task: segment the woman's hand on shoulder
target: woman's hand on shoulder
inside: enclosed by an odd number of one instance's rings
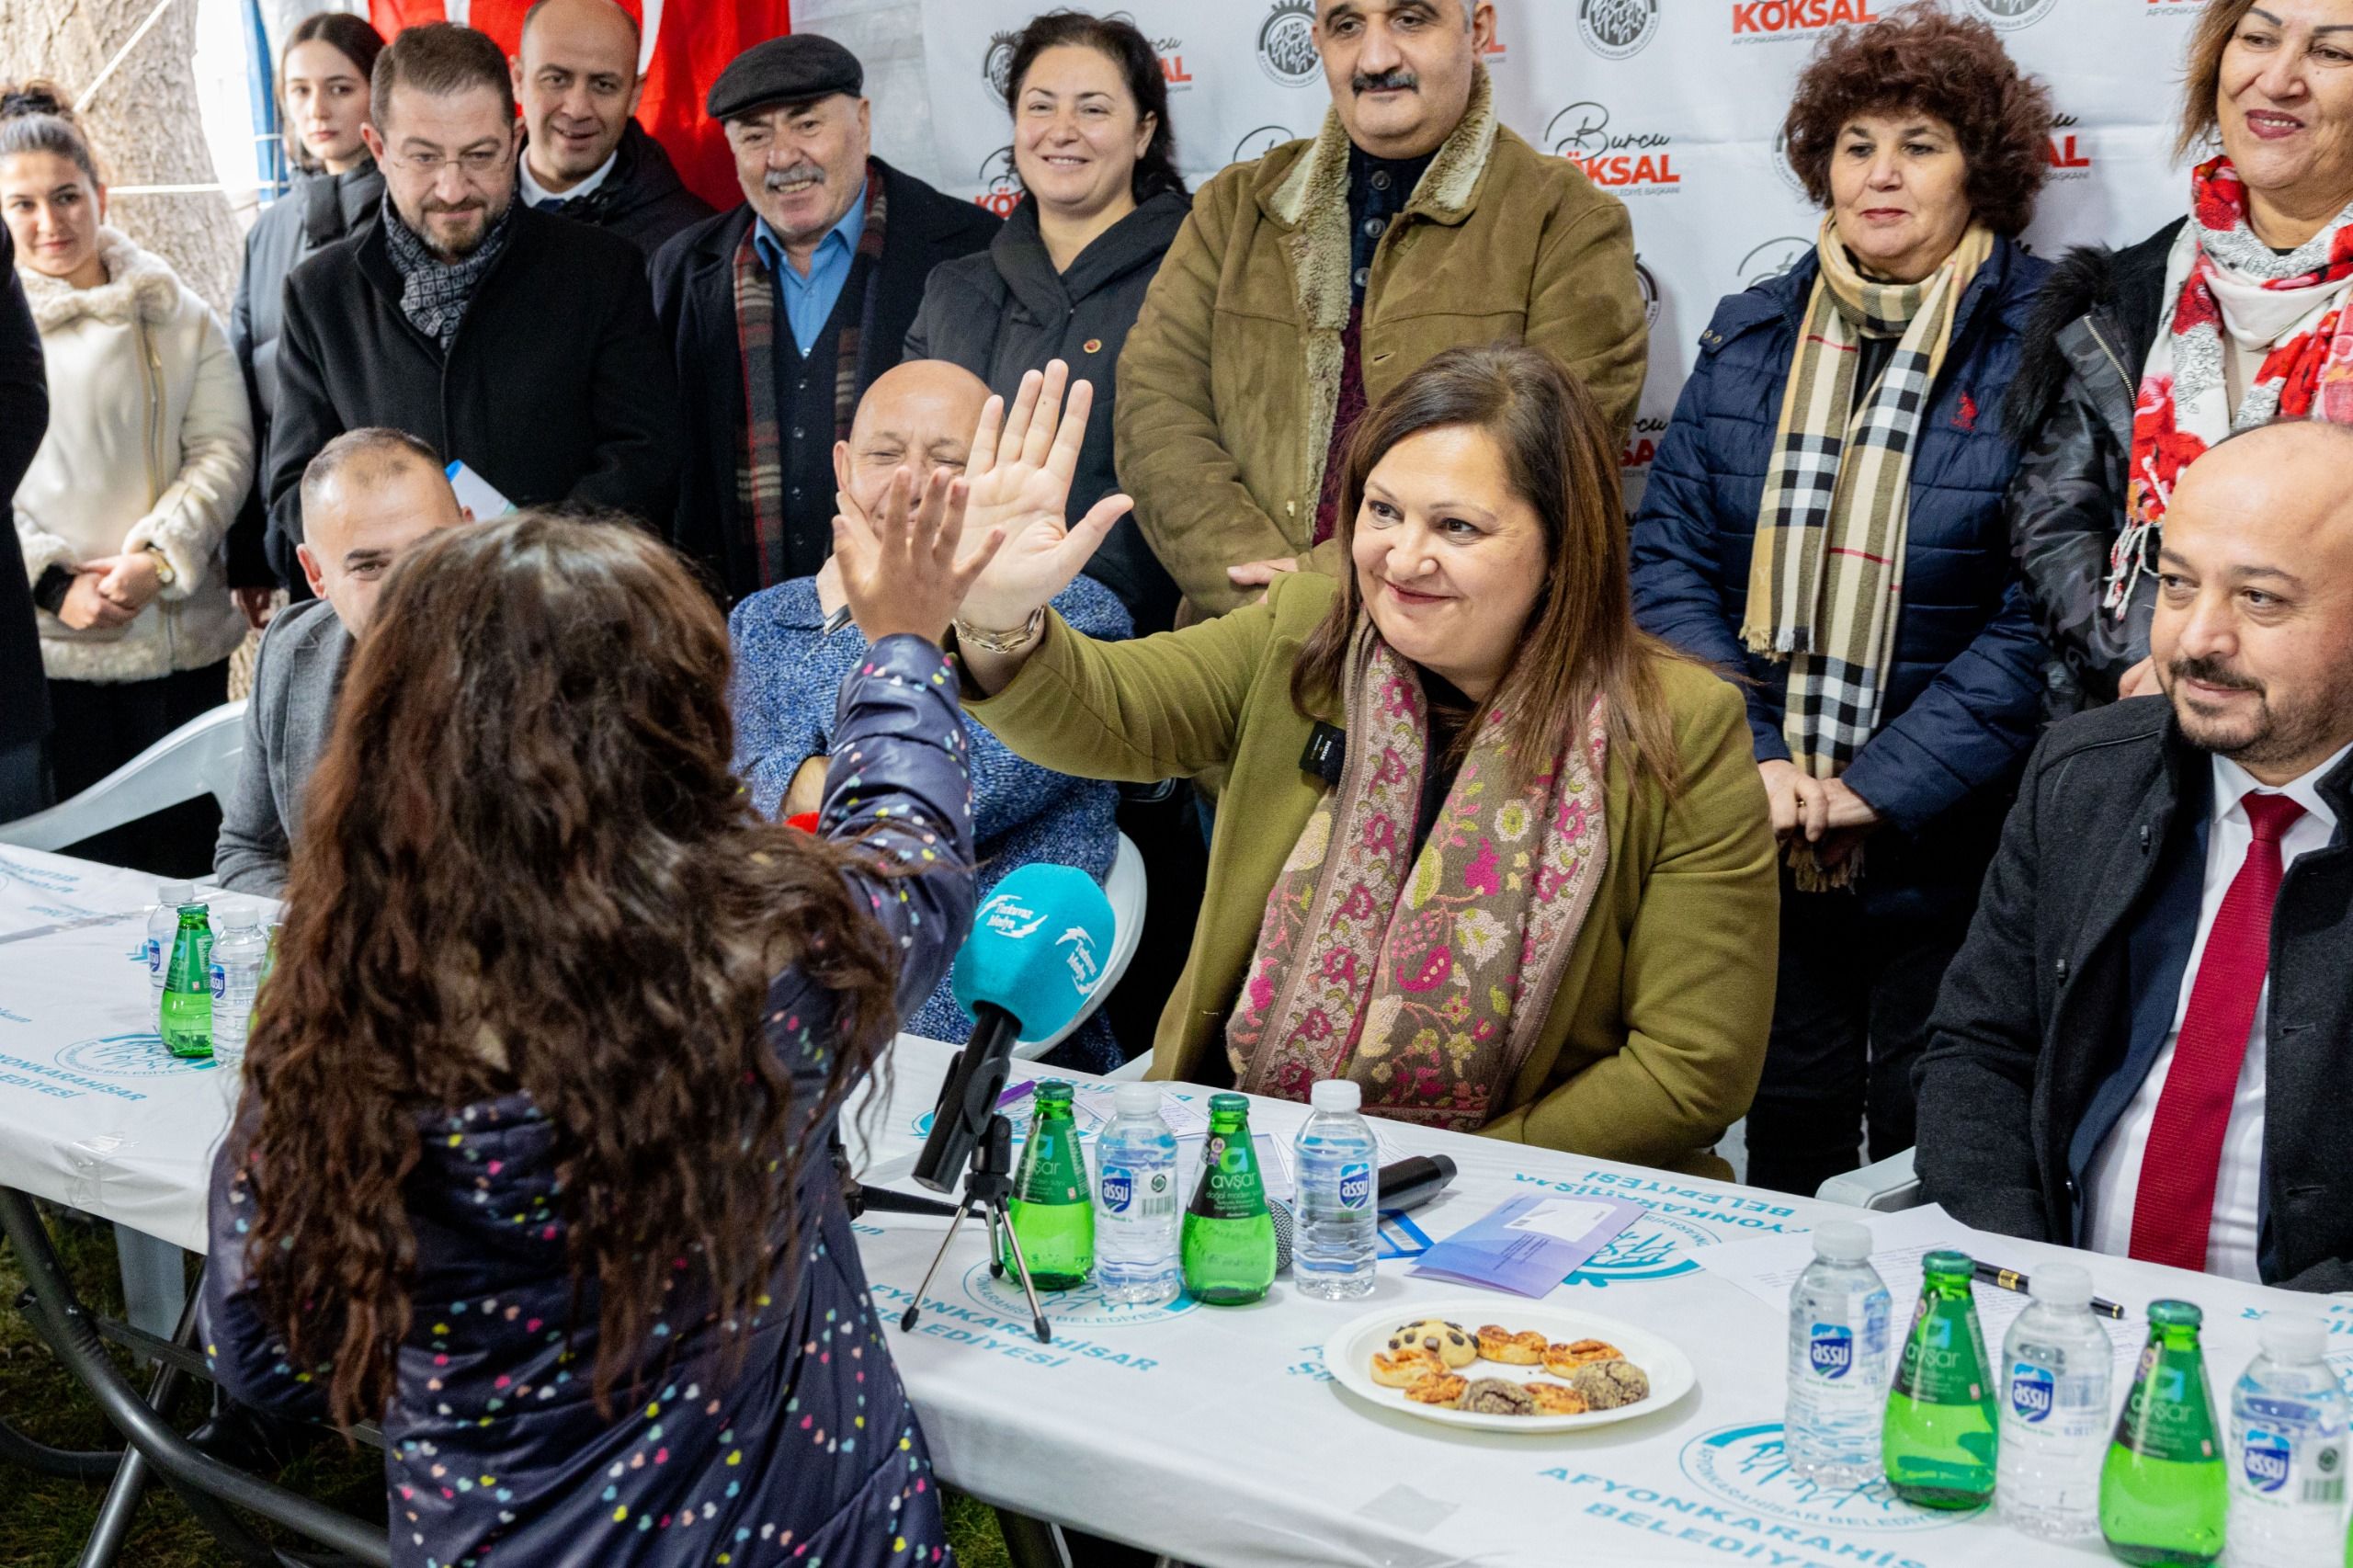
[[[1070,384],[1066,364],[1057,358],[1042,371],[1027,372],[1009,411],[1001,398],[990,398],[975,431],[965,476],[971,490],[967,526],[1003,530],[1005,546],[975,582],[959,619],[986,631],[1016,631],[1073,581],[1132,502],[1124,494],[1107,495],[1074,526],[1067,521],[1068,500],[1091,412],[1092,388],[1085,380]]]
[[[862,635],[872,644],[892,635],[912,634],[939,644],[972,585],[1003,542],[1003,529],[990,527],[968,553],[961,551],[968,483],[935,469],[917,493],[913,472],[903,468],[893,475],[876,516],[870,520],[851,509],[834,517],[835,561],[839,563],[840,586]]]

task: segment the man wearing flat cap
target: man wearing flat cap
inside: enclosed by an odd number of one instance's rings
[[[813,34],[769,39],[737,56],[710,88],[705,109],[724,126],[745,204],[678,233],[652,265],[656,312],[674,346],[687,435],[673,544],[699,564],[723,604],[818,570],[830,553],[835,504],[834,446],[846,439],[865,389],[897,363],[933,267],[986,247],[1001,221],[980,207],[948,196],[872,156],[861,63],[842,45]]]

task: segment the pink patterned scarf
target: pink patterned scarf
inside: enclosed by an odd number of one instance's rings
[[[1367,1109],[1392,1118],[1470,1131],[1493,1119],[1536,1041],[1607,865],[1605,703],[1597,698],[1573,748],[1516,790],[1500,719],[1490,713],[1469,750],[1418,858],[1411,849],[1430,752],[1427,699],[1415,670],[1366,626],[1350,650],[1345,770],[1312,814],[1275,887],[1227,1040],[1238,1082],[1245,1090],[1303,1101],[1315,1080],[1346,1076],[1362,1085]]]

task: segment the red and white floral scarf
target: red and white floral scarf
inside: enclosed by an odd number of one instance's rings
[[[2353,317],[2344,308],[2353,287],[2353,206],[2291,253],[2277,254],[2256,236],[2249,221],[2247,191],[2227,158],[2218,156],[2194,170],[2191,212],[2167,261],[2166,307],[2143,375],[2135,407],[2127,520],[2112,553],[2106,605],[2120,618],[2138,575],[2154,568],[2154,540],[2181,471],[2230,434],[2285,418],[2314,418],[2353,426]],[[2259,369],[2234,410],[2229,404],[2224,334],[2245,349],[2265,351]]]
[[[1501,719],[1490,713],[1470,747],[1419,857],[1411,851],[1431,750],[1427,699],[1416,670],[1366,626],[1352,647],[1345,701],[1347,741],[1342,777],[1312,814],[1276,885],[1227,1037],[1237,1082],[1248,1091],[1305,1101],[1315,1080],[1347,1076],[1362,1085],[1366,1108],[1388,1117],[1472,1131],[1492,1119],[1536,1041],[1608,860],[1605,815],[1606,707],[1598,698],[1568,751],[1516,790]]]

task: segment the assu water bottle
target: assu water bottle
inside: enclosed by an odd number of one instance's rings
[[[1368,1297],[1374,1289],[1378,1229],[1377,1195],[1378,1145],[1360,1112],[1361,1089],[1354,1081],[1333,1080],[1315,1083],[1311,1091],[1312,1114],[1295,1139],[1299,1228],[1293,1256],[1293,1276],[1301,1293],[1328,1301]]]
[[[1997,1456],[1997,1506],[2004,1520],[2025,1534],[2050,1540],[2071,1540],[2097,1535],[2100,1473],[2109,1437],[2111,1342],[2089,1309],[2093,1282],[2084,1267],[2053,1262],[2034,1270],[2030,1304],[2011,1327],[2003,1346],[2001,1429]]]
[[[1096,1280],[1105,1299],[1120,1304],[1151,1305],[1175,1298],[1182,1283],[1177,1241],[1180,1212],[1177,1144],[1161,1112],[1162,1092],[1155,1085],[1125,1082],[1115,1092],[1115,1117],[1097,1142]]]
[[[1815,1258],[1791,1290],[1784,1460],[1795,1473],[1836,1485],[1854,1485],[1877,1474],[1889,1369],[1891,1294],[1870,1263],[1871,1233],[1859,1223],[1832,1221],[1817,1226],[1813,1234]]]
[[[227,907],[222,914],[224,931],[214,942],[210,954],[211,1035],[214,1053],[241,1053],[244,1049],[258,988],[268,952],[268,943],[254,908]]]
[[[193,883],[182,881],[160,883],[157,902],[149,911],[146,925],[144,949],[152,993],[158,1005],[165,984],[166,970],[177,930],[179,908],[195,901]]]
[[[2273,1314],[2259,1324],[2259,1353],[2233,1389],[2231,1415],[2231,1486],[2224,1561],[2235,1568],[2334,1568],[2344,1550],[2348,1403],[2337,1378],[2325,1362],[2326,1328],[2317,1318]]]

